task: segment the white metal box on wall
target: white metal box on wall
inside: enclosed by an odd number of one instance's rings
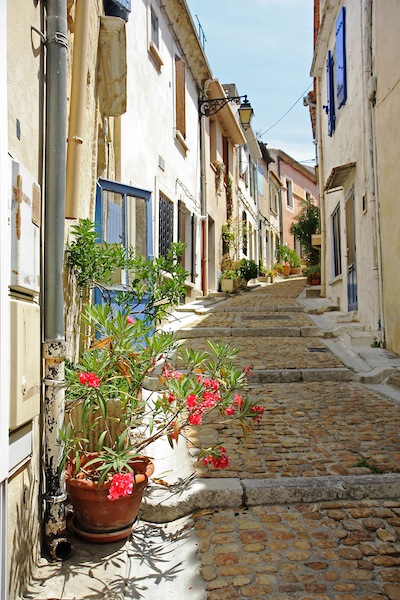
[[[39,293],[40,283],[40,228],[41,206],[41,191],[39,186],[22,164],[12,159],[12,191],[11,214],[11,272],[10,285],[11,289],[25,294],[34,295]]]
[[[40,353],[41,345],[40,322],[40,307],[37,303],[11,298],[10,305],[10,429],[15,429],[29,421],[40,412],[41,357]]]

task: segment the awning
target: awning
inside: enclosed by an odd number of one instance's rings
[[[350,173],[354,168],[356,164],[355,162],[353,162],[342,165],[333,168],[328,178],[325,186],[324,191],[331,191],[335,189],[343,187],[344,184],[348,177]]]

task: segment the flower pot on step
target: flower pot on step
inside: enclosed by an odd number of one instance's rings
[[[75,467],[74,463],[68,463],[66,469],[66,477],[67,489],[74,512],[74,531],[87,539],[92,534],[92,541],[96,541],[101,543],[113,541],[129,537],[134,522],[137,516],[144,491],[147,486],[149,478],[154,471],[154,465],[151,460],[145,457],[132,459],[130,465],[134,473],[134,480],[132,492],[127,495],[123,495],[113,501],[108,498],[112,482],[107,480],[99,486],[97,482],[86,478],[82,469],[75,478]],[[92,458],[96,455],[93,453]]]

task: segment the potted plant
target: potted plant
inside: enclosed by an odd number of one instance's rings
[[[67,403],[65,428],[59,433],[64,449],[60,470],[66,470],[67,489],[74,509],[74,527],[76,532],[90,541],[109,542],[129,536],[143,493],[153,469],[150,458],[146,456],[146,448],[156,440],[164,436],[173,447],[189,427],[200,426],[209,413],[213,412],[213,423],[236,420],[246,429],[261,418],[263,410],[240,392],[246,387],[249,368],[240,371],[234,364],[233,359],[237,352],[223,343],[209,343],[209,351],[177,350],[178,345],[172,334],[161,331],[153,332],[153,325],[146,320],[135,319],[123,312],[113,310],[109,305],[86,306],[82,318],[91,333],[77,363],[67,368]],[[222,441],[211,447],[198,449],[198,459],[213,467],[226,467],[229,460]],[[143,385],[158,368],[157,390],[144,397]]]
[[[301,263],[301,259],[295,249],[291,249],[289,253],[289,263],[291,268],[290,271],[291,274],[299,274],[300,272]]]
[[[244,284],[244,287],[246,287],[248,282],[252,279],[257,278],[259,271],[258,266],[254,260],[250,259],[243,258],[240,262],[239,272]]]
[[[280,257],[284,264],[283,267],[283,275],[287,275],[286,276],[290,275],[290,269],[291,271],[290,262],[290,254],[291,250],[288,245],[284,244],[286,245],[280,245],[279,247],[279,251]]]
[[[321,275],[320,264],[316,264],[318,265],[308,265],[304,270],[304,275],[307,277],[307,281],[309,285],[320,285],[320,279]]]
[[[226,269],[221,274],[220,282],[221,292],[227,292],[231,293],[236,292],[238,288],[239,276],[236,270],[232,269]]]
[[[275,271],[273,270],[268,270],[267,273],[268,277],[269,275],[270,283],[274,283],[274,282],[276,275]]]

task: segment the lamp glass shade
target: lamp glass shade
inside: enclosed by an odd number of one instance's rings
[[[240,106],[239,111],[239,115],[241,123],[244,128],[248,128],[250,125],[253,114],[253,110],[250,104],[246,99]]]

